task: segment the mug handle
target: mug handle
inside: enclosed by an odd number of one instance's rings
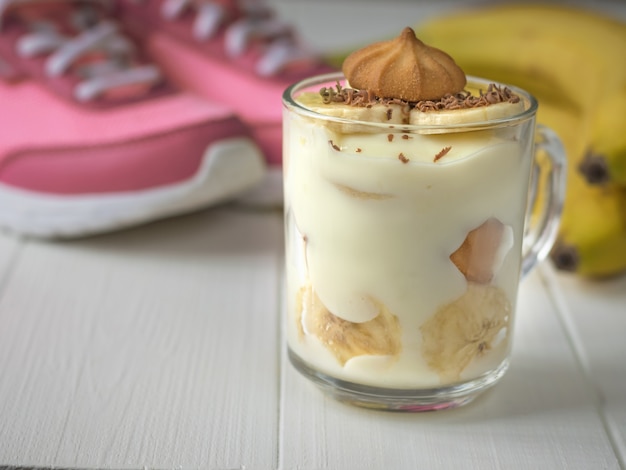
[[[521,277],[524,278],[538,263],[547,257],[557,236],[565,196],[567,163],[565,150],[560,139],[554,131],[543,125],[537,123],[534,157],[531,171],[529,197],[527,207],[521,268]]]

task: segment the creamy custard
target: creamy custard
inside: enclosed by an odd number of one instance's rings
[[[429,388],[476,378],[497,368],[507,358],[510,347],[510,329],[519,276],[521,247],[531,150],[526,133],[533,131],[529,126],[460,132],[435,133],[404,129],[395,122],[382,131],[374,132],[287,112],[285,116],[284,168],[287,253],[288,344],[292,351],[312,367],[339,379],[386,388]],[[494,271],[488,280],[469,280],[451,258],[472,231],[493,219],[501,226],[489,268]],[[340,106],[318,104],[305,93],[299,102],[318,112],[336,116]],[[521,107],[503,102],[497,112],[502,115],[519,113]],[[356,109],[354,113],[384,115],[382,110]],[[476,110],[455,110],[468,115]],[[410,120],[421,119],[420,115],[413,115]]]

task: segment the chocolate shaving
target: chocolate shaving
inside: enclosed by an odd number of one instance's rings
[[[320,91],[324,104],[339,103],[353,106],[370,107],[374,104],[381,104],[388,105],[393,104],[403,106],[403,113],[408,114],[413,108],[423,112],[437,110],[447,110],[475,108],[503,102],[516,103],[520,101],[520,97],[507,87],[503,87],[493,83],[489,84],[486,91],[481,90],[478,96],[472,95],[468,90],[454,94],[448,94],[437,100],[426,100],[411,102],[393,98],[376,97],[370,90],[358,90],[350,88],[343,88],[338,81],[334,87],[324,87]],[[386,114],[390,120],[391,108]]]
[[[403,163],[405,164],[409,162],[409,159],[401,152],[398,156],[399,160]]]
[[[329,140],[329,143],[334,150],[339,151],[342,149],[331,140]]]
[[[387,138],[389,142],[392,142],[394,138],[394,134],[388,134]]]
[[[434,162],[436,162],[441,158],[447,154],[451,149],[450,145],[446,147],[444,147],[441,151],[436,154],[434,158]]]

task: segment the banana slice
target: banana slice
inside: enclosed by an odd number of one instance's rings
[[[352,120],[379,123],[400,124],[409,122],[408,112],[403,112],[402,106],[397,104],[377,104],[370,106],[357,106],[339,103],[325,104],[319,94],[311,92],[301,94],[298,98],[298,102],[313,111],[324,115]]]
[[[333,314],[323,305],[310,284],[302,287],[298,293],[297,302],[301,309],[300,314],[300,337],[310,334],[315,335],[335,357],[342,366],[351,358],[363,355],[386,356],[395,356],[401,352],[401,330],[398,318],[394,315],[383,305],[377,302],[378,314],[374,319],[360,323],[354,323],[343,319]]]
[[[517,115],[523,112],[524,108],[524,103],[520,101],[516,103],[506,102],[496,103],[481,107],[462,109],[421,111],[417,109],[413,109],[410,114],[410,124],[417,125],[446,125],[467,124],[497,120]]]
[[[462,372],[472,361],[487,354],[500,341],[508,336],[512,307],[504,291],[499,287],[469,282],[466,293],[454,301],[441,307],[435,314],[420,327],[422,334],[422,353],[429,366],[438,373],[442,381],[458,381]]]

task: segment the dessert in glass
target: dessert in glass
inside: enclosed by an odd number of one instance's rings
[[[553,132],[535,125],[537,101],[523,90],[466,75],[446,53],[423,44],[408,27],[397,38],[365,47],[345,58],[342,73],[313,77],[293,85],[284,93],[284,180],[286,251],[286,334],[290,361],[303,374],[337,399],[358,405],[383,409],[417,411],[447,408],[467,403],[500,379],[508,367],[519,279],[546,255],[556,233],[564,191],[563,150]],[[545,151],[550,163],[541,178],[534,179],[538,150]],[[539,189],[543,190],[541,214],[530,219],[528,207]]]

